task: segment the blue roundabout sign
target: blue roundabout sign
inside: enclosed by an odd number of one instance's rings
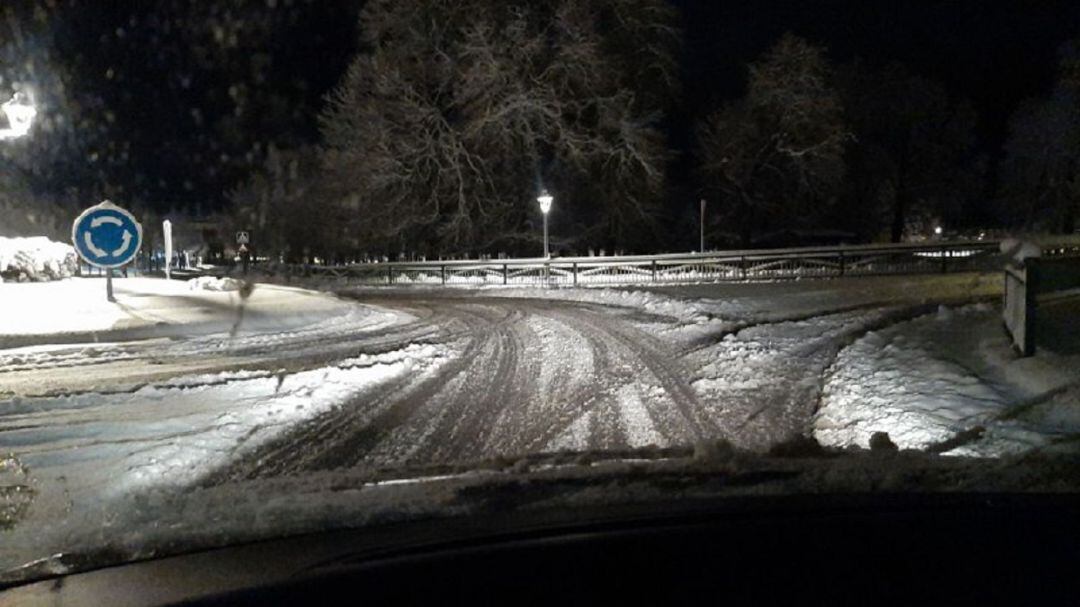
[[[72,241],[77,252],[87,263],[100,268],[116,268],[126,264],[133,260],[142,243],[142,228],[131,213],[108,201],[105,201],[86,210],[75,220],[72,230]]]

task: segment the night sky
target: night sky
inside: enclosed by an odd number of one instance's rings
[[[101,2],[97,0],[41,0],[10,5],[4,0],[0,13],[0,59],[0,96],[11,81],[31,84],[39,103],[41,126],[24,151],[7,151],[32,179],[35,189],[55,194],[74,192],[83,199],[108,197],[164,211],[172,209],[203,213],[223,208],[229,192],[262,162],[270,145],[285,149],[318,143],[318,116],[324,95],[336,84],[356,50],[358,10],[356,0],[235,0],[228,2],[177,0]]]
[[[43,121],[52,128],[38,145],[42,153],[28,170],[38,177],[37,187],[123,197],[164,211],[173,207],[203,212],[223,207],[227,194],[262,160],[269,145],[287,148],[318,143],[318,114],[324,96],[339,79],[356,49],[358,6],[351,0],[305,0],[116,2],[43,0],[51,17],[43,22],[31,3],[15,12],[21,39],[13,48],[9,40],[0,70],[16,71],[0,81],[0,95],[12,80],[36,81],[49,113],[66,115],[67,135],[55,116]],[[1080,2],[861,2],[778,0],[676,0],[685,17],[684,92],[678,111],[668,120],[672,142],[683,153],[691,149],[692,123],[723,99],[740,95],[746,76],[746,66],[788,30],[826,47],[834,64],[858,58],[875,66],[900,61],[913,72],[943,83],[952,95],[969,98],[980,113],[979,134],[984,152],[998,156],[1009,117],[1021,99],[1046,94],[1054,81],[1057,47],[1080,32]],[[19,53],[35,56],[34,66],[19,65]]]
[[[860,59],[875,66],[899,61],[915,73],[942,83],[952,95],[969,99],[980,114],[979,129],[987,152],[996,153],[1006,133],[1008,119],[1021,99],[1048,93],[1055,77],[1058,47],[1066,40],[1080,35],[1080,3],[1073,0],[984,1],[927,1],[895,0],[886,2],[825,0],[675,0],[683,10],[686,41],[686,105],[694,115],[721,98],[739,95],[746,78],[746,63],[755,59],[783,33],[790,31],[826,47],[834,64]]]

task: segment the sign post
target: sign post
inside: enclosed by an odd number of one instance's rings
[[[243,275],[247,276],[250,257],[250,252],[247,245],[250,244],[250,233],[247,231],[238,231],[236,234],[236,241],[238,245],[238,252],[241,258],[243,269]]]
[[[163,223],[164,249],[165,261],[165,274],[167,280],[171,279],[171,263],[173,250],[172,233],[172,224],[170,220],[166,219]]]
[[[136,255],[142,243],[142,228],[131,213],[106,200],[99,204],[87,209],[75,219],[72,229],[72,240],[75,250],[86,263],[106,270],[106,289],[108,301],[115,302],[112,283],[113,269],[129,263]]]

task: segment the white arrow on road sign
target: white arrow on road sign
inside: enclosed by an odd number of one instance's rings
[[[98,248],[94,243],[92,237],[91,232],[88,231],[83,233],[85,245],[95,256],[103,257],[107,255],[107,251],[103,249]]]
[[[130,247],[132,240],[132,236],[130,231],[126,230],[123,233],[122,239],[123,241],[121,247],[113,251],[112,254],[115,257],[119,257]]]
[[[91,222],[91,228],[96,228],[106,223],[119,226],[123,226],[123,221],[117,217],[109,216],[100,216],[94,218]]]

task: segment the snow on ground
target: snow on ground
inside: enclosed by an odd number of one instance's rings
[[[106,300],[106,282],[100,278],[74,278],[48,283],[0,283],[0,346],[5,337],[20,336],[24,338],[16,343],[36,343],[28,337],[41,336],[41,342],[56,343],[57,334],[95,334],[92,339],[109,340],[109,332],[123,331],[126,338],[186,336],[231,330],[237,322],[239,309],[243,308],[242,331],[275,330],[303,325],[346,312],[356,305],[322,293],[274,285],[257,285],[247,300],[234,292],[193,290],[183,281],[138,277],[114,279],[115,304]]]
[[[601,446],[691,445],[698,429],[717,428],[738,447],[764,451],[780,436],[810,432],[829,446],[867,445],[872,432],[887,432],[901,448],[934,448],[952,454],[1000,455],[1051,445],[1075,445],[1080,428],[1080,338],[1075,330],[1080,307],[1072,298],[1043,305],[1042,348],[1035,358],[1019,360],[1011,352],[992,298],[1000,294],[1000,275],[989,274],[704,285],[631,291],[615,289],[481,289],[478,297],[550,298],[616,307],[587,313],[541,304],[525,317],[486,312],[498,322],[462,326],[487,327],[471,362],[415,407],[417,412],[368,455],[375,463],[400,464],[422,445],[434,453],[453,448],[488,456]],[[26,518],[0,542],[0,564],[15,564],[51,550],[113,545],[133,521],[141,521],[140,533],[169,533],[157,525],[162,512],[190,533],[194,517],[171,509],[185,499],[175,491],[291,429],[302,428],[318,415],[367,404],[389,384],[433,377],[462,354],[454,340],[447,345],[396,345],[387,352],[318,362],[303,370],[270,369],[189,374],[143,382],[127,392],[95,389],[74,394],[0,399],[0,452],[15,451],[36,494]],[[62,334],[94,335],[102,343],[45,345],[32,341],[0,352],[0,367],[28,369],[43,378],[42,359],[55,362],[59,373],[73,374],[57,354],[73,347],[84,358],[124,357],[134,335],[176,354],[266,349],[325,348],[326,331],[349,332],[376,317],[381,324],[378,309],[299,289],[259,285],[246,300],[236,291],[210,291],[177,281],[117,279],[117,304],[106,303],[101,279],[75,279],[46,284],[0,284],[0,350],[5,336],[50,341]],[[248,533],[261,528],[279,533],[298,523],[275,518],[275,504],[256,509],[259,520],[233,522]],[[441,428],[476,431],[475,444],[430,443],[429,435]],[[487,418],[474,405],[486,399],[512,402]],[[289,501],[289,479],[264,495],[276,504]],[[237,494],[195,488],[215,498],[219,514]],[[538,439],[522,443],[522,424],[532,425]],[[612,318],[631,323],[648,334],[624,331]],[[357,410],[355,418],[371,424],[373,412]],[[954,439],[981,426],[985,434]],[[476,426],[456,425],[471,415]],[[208,530],[221,521],[200,521]],[[243,319],[241,335],[230,335]],[[318,519],[324,510],[304,513]],[[168,357],[154,350],[155,362]]]
[[[753,322],[771,322],[796,319],[827,313],[868,307],[935,302],[965,302],[1001,296],[1002,280],[1000,273],[968,273],[897,276],[882,276],[744,283],[722,283],[655,288],[653,292],[690,301],[707,314]]]
[[[194,291],[202,290],[209,291],[239,291],[244,283],[238,279],[227,277],[201,276],[192,279],[188,281],[189,288]]]
[[[545,289],[510,287],[492,287],[483,291],[485,295],[500,297],[553,299],[631,308],[652,314],[668,317],[687,324],[702,323],[708,321],[708,315],[703,308],[702,303],[673,297],[664,294],[646,290],[634,290],[610,288],[567,288]]]
[[[353,358],[328,366],[296,373],[245,372],[192,376],[147,386],[124,395],[91,393],[49,398],[19,398],[0,405],[5,411],[0,427],[6,449],[14,449],[33,480],[34,498],[27,518],[7,534],[0,550],[0,563],[11,564],[41,553],[41,546],[91,546],[108,544],[110,526],[131,513],[116,512],[115,503],[153,490],[185,486],[289,428],[335,407],[363,406],[363,396],[400,377],[421,378],[433,372],[452,354],[444,346],[411,345],[396,351]]]
[[[820,409],[814,423],[814,433],[823,444],[838,446],[867,446],[872,433],[885,430],[900,448],[933,449],[956,455],[999,455],[1036,449],[1076,449],[1080,430],[1080,334],[1076,329],[1078,304],[1040,305],[1043,346],[1034,358],[1017,358],[1001,325],[999,308],[985,304],[938,308],[938,312],[870,333],[841,352],[826,375]],[[954,439],[963,432],[968,434],[965,440]]]
[[[74,248],[69,244],[52,241],[45,237],[0,237],[0,284],[6,280],[21,281],[43,281],[56,280],[72,276],[77,268],[77,258]]]
[[[691,340],[732,331],[749,325],[796,320],[855,309],[906,304],[910,305],[931,302],[964,302],[1001,296],[1002,279],[996,272],[966,274],[860,277],[830,279],[719,283],[630,289],[608,288],[559,288],[547,289],[504,287],[487,287],[481,291],[488,296],[554,299],[625,307],[661,317],[653,327],[670,338]]]
[[[880,276],[717,282],[684,285],[596,286],[532,286],[528,287],[487,284],[462,286],[415,285],[403,287],[387,286],[350,286],[346,280],[311,278],[303,283],[348,293],[450,293],[463,296],[475,294],[491,297],[538,298],[629,307],[690,322],[698,322],[717,316],[760,321],[831,311],[851,306],[889,303],[898,301],[961,300],[1000,295],[1002,284],[1000,272]]]
[[[364,396],[389,382],[425,377],[451,356],[450,346],[406,344],[382,352],[359,355],[338,343],[342,335],[360,335],[414,319],[410,315],[297,288],[257,285],[247,298],[236,292],[192,290],[186,282],[144,278],[115,279],[116,304],[106,301],[101,279],[69,279],[53,283],[0,284],[0,319],[0,456],[14,451],[18,457],[0,465],[33,493],[0,494],[0,519],[27,516],[0,541],[0,562],[9,565],[39,556],[46,545],[54,551],[73,546],[103,545],[130,505],[158,488],[174,491],[222,466],[229,460],[334,407],[363,406]],[[274,354],[296,357],[318,357],[332,347],[343,354],[330,360],[280,367],[248,364]],[[239,361],[247,370],[229,370]]]
[[[693,385],[717,426],[730,429],[732,441],[741,447],[763,450],[778,428],[802,432],[799,417],[778,414],[819,407],[812,433],[825,445],[866,447],[873,432],[887,432],[901,448],[930,448],[952,454],[999,455],[1035,448],[1076,449],[1080,427],[1080,297],[1067,297],[1041,305],[1041,350],[1034,359],[1017,359],[1000,322],[1000,274],[985,274],[854,278],[834,280],[695,285],[642,290],[489,288],[485,294],[509,297],[539,297],[625,307],[657,318],[638,317],[638,324],[687,347],[686,359],[696,371]],[[553,444],[577,445],[589,422],[580,419]],[[980,436],[956,435],[974,429]]]

